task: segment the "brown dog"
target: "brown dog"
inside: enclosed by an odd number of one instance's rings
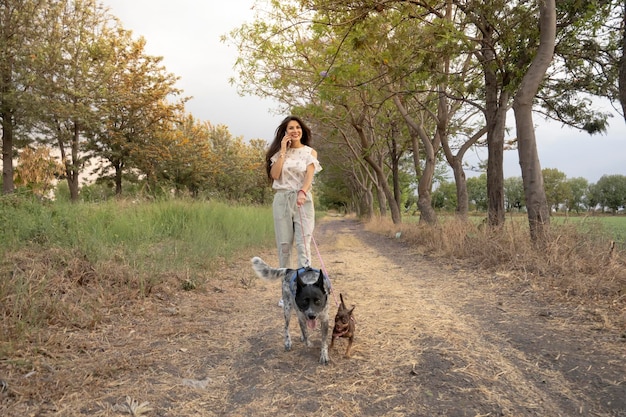
[[[355,326],[355,321],[353,316],[354,304],[350,310],[345,305],[342,294],[340,294],[341,303],[335,317],[335,321],[330,348],[332,348],[336,338],[342,337],[344,338],[348,338],[348,345],[345,354],[346,357],[350,357],[350,352],[354,338]]]

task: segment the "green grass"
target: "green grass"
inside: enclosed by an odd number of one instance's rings
[[[603,233],[615,240],[621,248],[626,248],[626,216],[620,215],[592,215],[594,216],[585,215],[575,216],[577,215],[561,216],[552,216],[551,221],[555,224],[564,224],[568,223],[577,224],[585,231],[591,232],[595,232],[599,234]]]
[[[229,257],[236,252],[249,247],[271,244],[274,238],[271,207],[236,206],[218,202],[201,202],[174,200],[148,203],[135,203],[119,201],[111,201],[104,203],[43,203],[25,198],[10,196],[0,199],[0,224],[2,231],[0,242],[2,254],[28,247],[49,248],[53,247],[80,251],[90,262],[95,263],[121,257],[135,268],[154,271],[180,268],[189,266],[206,267],[215,259]]]
[[[124,308],[138,298],[149,295],[156,287],[165,292],[175,288],[187,291],[206,287],[206,283],[224,279],[218,267],[242,251],[254,251],[274,244],[273,216],[270,207],[237,206],[218,202],[200,202],[176,200],[134,203],[123,201],[112,201],[100,203],[84,203],[42,202],[25,195],[0,196],[0,314],[3,318],[0,328],[0,356],[29,334],[46,325],[57,324],[66,327],[90,328],[106,318],[111,310]]]

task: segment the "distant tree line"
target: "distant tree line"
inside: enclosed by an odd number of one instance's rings
[[[551,212],[573,212],[578,213],[592,211],[608,211],[615,214],[626,206],[626,175],[604,175],[595,183],[590,183],[583,177],[567,178],[565,174],[556,169],[543,169],[544,187]],[[504,191],[505,207],[508,212],[525,210],[525,198],[523,188],[523,182],[521,177],[509,177],[504,180]],[[467,179],[470,208],[480,212],[486,212],[488,208],[486,191],[487,187],[486,174]],[[449,211],[455,211],[457,202],[453,183],[443,180],[433,194],[433,204],[438,209]],[[405,207],[407,211],[412,209],[409,202]]]

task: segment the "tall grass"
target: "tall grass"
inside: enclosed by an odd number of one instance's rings
[[[0,199],[0,224],[2,228],[0,246],[4,252],[35,246],[42,248],[56,247],[81,251],[92,262],[106,261],[123,254],[129,263],[140,265],[150,263],[150,269],[166,269],[183,266],[200,261],[208,263],[213,259],[226,257],[243,248],[270,243],[273,239],[273,227],[271,209],[266,207],[235,206],[219,202],[201,202],[174,200],[149,203],[136,203],[117,201],[95,204],[48,203],[44,204],[26,199]]]
[[[471,221],[463,222],[451,216],[440,218],[440,222],[435,226],[412,224],[393,225],[390,221],[378,219],[368,224],[370,230],[394,236],[400,230],[403,239],[423,252],[456,263],[473,265],[484,271],[489,271],[502,279],[512,279],[523,285],[528,285],[550,300],[558,299],[578,305],[596,306],[612,318],[606,320],[607,325],[622,327],[626,326],[626,276],[626,253],[615,243],[615,235],[603,218],[587,218],[584,222],[572,221],[552,221],[546,241],[539,245],[530,241],[528,225],[519,218],[507,219],[503,227],[493,230]]]
[[[274,242],[273,221],[270,207],[237,206],[219,202],[200,202],[176,200],[142,203],[111,201],[103,203],[44,203],[26,196],[0,196],[0,248],[2,259],[0,266],[0,343],[15,340],[42,325],[58,323],[67,326],[89,327],[99,322],[104,315],[102,311],[146,295],[156,288],[178,285],[185,289],[197,288],[216,274],[219,265],[240,251],[267,246]]]

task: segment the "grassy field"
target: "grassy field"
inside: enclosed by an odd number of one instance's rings
[[[52,323],[81,328],[95,326],[104,319],[102,311],[114,310],[133,300],[141,299],[157,288],[167,287],[176,290],[192,290],[203,287],[205,281],[237,252],[251,247],[266,247],[274,243],[273,220],[270,207],[238,206],[217,202],[170,201],[143,203],[116,201],[104,203],[45,203],[17,196],[0,197],[0,249],[2,257],[0,264],[0,314],[3,318],[0,328],[0,353],[19,345],[20,341],[41,326]]]
[[[556,223],[567,222],[571,222],[582,225],[584,227],[595,227],[600,226],[606,233],[611,235],[614,239],[622,248],[626,248],[626,216],[622,215],[601,215],[597,216],[580,216],[558,217],[553,218]]]
[[[35,246],[42,248],[56,248],[80,251],[89,261],[94,263],[114,259],[130,265],[139,270],[165,270],[200,263],[199,268],[207,268],[214,259],[226,258],[242,248],[267,243],[273,240],[273,222],[270,207],[235,206],[217,202],[169,201],[146,203],[136,203],[121,201],[112,201],[105,203],[45,203],[9,197],[0,201],[0,222],[3,232],[0,238],[0,246],[4,252]]]
[[[51,323],[83,328],[92,328],[104,320],[107,313],[164,288],[187,291],[206,289],[204,284],[238,253],[250,249],[271,247],[275,244],[271,207],[241,206],[224,203],[173,200],[152,202],[111,201],[104,203],[50,203],[15,195],[0,197],[0,313],[3,318],[0,328],[0,351],[11,349],[39,327]],[[581,298],[593,298],[604,294],[619,295],[626,291],[622,253],[626,231],[626,218],[614,216],[582,217],[554,217],[554,237],[541,252],[530,244],[524,216],[516,216],[496,235],[471,224],[458,224],[442,215],[439,227],[427,228],[416,224],[417,218],[406,216],[403,225],[393,225],[387,220],[370,222],[379,233],[395,235],[400,228],[404,240],[420,252],[473,263],[479,268],[513,271],[538,278]],[[617,251],[612,250],[611,239],[617,241]]]

